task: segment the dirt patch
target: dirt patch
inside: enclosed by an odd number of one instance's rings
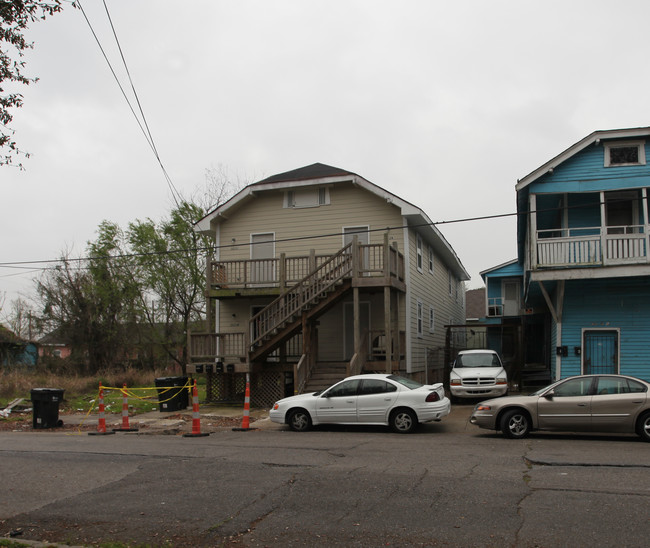
[[[61,426],[50,428],[33,428],[33,421],[31,413],[16,413],[7,418],[0,418],[0,432],[33,432],[37,433],[72,432],[79,431],[84,432],[97,431],[98,421],[95,416],[89,417],[70,414],[60,413],[59,418],[62,422]],[[139,421],[137,415],[129,418],[130,426],[139,428],[139,432],[146,433],[174,434],[179,433],[191,432],[193,424],[191,414],[180,414],[168,415],[163,419],[157,420],[150,419]],[[240,427],[242,423],[242,417],[223,417],[212,416],[208,417],[202,417],[200,425],[202,432],[212,433],[220,430]],[[117,421],[112,418],[106,420],[106,429],[110,430],[121,427],[121,418]],[[249,422],[254,423],[252,417]]]

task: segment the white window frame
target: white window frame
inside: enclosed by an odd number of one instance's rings
[[[416,233],[416,265],[417,269],[421,274],[423,271],[423,246],[422,237]]]
[[[416,308],[417,332],[418,339],[423,337],[423,313],[424,305],[422,301],[418,299],[417,301]]]
[[[435,313],[434,308],[431,304],[429,307],[429,333],[434,333],[435,331]]]
[[[429,254],[429,258],[428,263],[429,271],[432,275],[434,272],[434,253],[433,248],[430,244],[428,247]]]
[[[636,141],[614,141],[604,144],[604,167],[620,167],[642,165],[646,165],[645,148],[645,140],[638,140]],[[634,146],[638,147],[638,162],[626,163],[619,163],[611,164],[610,160],[611,158],[610,154],[612,149],[626,147],[632,147]]]
[[[330,204],[330,194],[329,189],[326,185],[322,187],[304,187],[285,190],[283,208],[299,209],[319,207]],[[296,205],[296,193],[301,193],[306,196],[313,192],[312,201],[306,201],[300,205]]]
[[[448,269],[448,286],[449,296],[452,296],[453,294],[452,272],[451,270],[452,269]]]

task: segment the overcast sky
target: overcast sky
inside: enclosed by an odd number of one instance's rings
[[[422,208],[434,222],[515,212],[515,182],[594,130],[648,126],[650,1],[513,1],[249,0],[107,0],[112,20],[162,162],[177,189],[186,196],[204,184],[206,168],[222,166],[234,177],[250,181],[318,162],[352,171]],[[80,10],[67,7],[62,14],[32,25],[27,37],[36,45],[26,56],[27,72],[41,81],[24,89],[24,107],[14,113],[15,139],[32,154],[23,171],[0,166],[1,211],[0,220],[0,263],[57,259],[66,248],[81,256],[102,219],[125,226],[132,220],[165,217],[173,202],[165,177],[126,102]],[[439,227],[472,277],[469,288],[483,286],[478,272],[516,258],[514,218],[443,225]],[[82,0],[82,5],[126,91],[133,98],[101,0]],[[0,292],[9,300],[33,291],[34,271],[0,267]]]

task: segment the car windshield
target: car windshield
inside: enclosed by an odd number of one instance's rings
[[[468,367],[497,367],[501,366],[499,358],[496,354],[490,353],[473,353],[469,354],[459,354],[454,365],[455,368]]]
[[[416,389],[424,385],[417,381],[395,375],[391,375],[387,377],[387,378],[393,381],[397,382],[410,389]]]

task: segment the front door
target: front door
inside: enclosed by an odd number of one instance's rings
[[[618,331],[614,330],[585,330],[583,342],[583,374],[618,374]]]
[[[518,281],[514,281],[504,281],[502,289],[504,297],[503,306],[503,316],[520,316],[520,285]]]
[[[275,233],[260,233],[251,235],[251,270],[250,275],[252,283],[258,283],[262,284],[276,281],[274,258],[275,250],[274,243]]]
[[[331,388],[318,398],[316,404],[316,414],[319,422],[350,423],[357,422],[357,393],[359,385],[359,379],[342,381]]]
[[[572,430],[585,431],[590,429],[591,423],[591,387],[593,379],[589,378],[574,378],[557,385],[553,390],[553,397],[540,397],[538,401],[538,419],[540,428],[560,430]]]

